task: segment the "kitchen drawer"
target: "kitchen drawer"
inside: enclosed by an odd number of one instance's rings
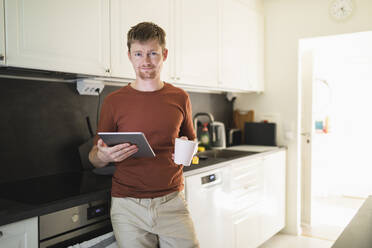
[[[13,248],[38,248],[38,221],[37,216],[33,218],[29,219],[9,224],[8,225],[0,226],[0,247]]]
[[[264,185],[262,159],[254,159],[233,164],[231,171],[231,179],[230,184],[231,194],[233,198],[234,204],[234,212],[242,211],[240,210],[256,204],[262,200],[264,192]]]
[[[238,179],[242,176],[248,174],[254,173],[262,167],[262,163],[263,163],[262,159],[258,159],[260,158],[256,159],[245,160],[241,162],[239,162],[233,163],[231,174],[233,179]]]

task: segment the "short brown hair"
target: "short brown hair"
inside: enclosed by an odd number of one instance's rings
[[[165,38],[166,34],[164,30],[160,27],[154,23],[150,22],[142,22],[130,28],[127,34],[127,43],[128,51],[130,51],[131,45],[134,41],[144,42],[146,41],[153,40],[157,40],[162,48],[163,50],[165,47]]]

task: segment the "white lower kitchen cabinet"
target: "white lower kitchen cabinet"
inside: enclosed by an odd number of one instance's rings
[[[233,226],[235,248],[240,248],[255,247],[259,245],[262,237],[261,232],[262,221],[261,210],[262,203],[264,196],[264,170],[262,158],[256,158],[232,163],[231,170],[231,191],[234,201],[233,207],[231,215],[231,219]]]
[[[0,0],[0,65],[4,65],[5,63],[5,36],[4,27],[5,29],[4,22],[4,0]]]
[[[13,223],[6,225],[0,227],[0,247],[9,248],[38,248],[38,217],[32,218]]]
[[[56,0],[5,0],[6,50],[6,62],[7,66],[84,74],[103,76],[110,76],[110,47],[109,40],[110,28],[109,9],[110,3],[106,0],[66,0],[62,1]]]
[[[268,155],[263,157],[264,175],[264,198],[262,212],[263,223],[262,230],[262,239],[267,240],[277,233],[280,230],[284,228],[285,224],[285,205],[286,195],[285,191],[286,187],[286,152],[283,150]]]
[[[238,215],[234,215],[234,228],[235,238],[234,236],[235,242],[235,248],[252,248],[257,247],[263,242],[262,231],[263,225],[262,216],[259,214],[262,208],[262,204],[259,203],[250,207],[243,211]]]
[[[257,156],[253,158],[248,157],[234,161],[220,168],[194,175],[185,177],[186,198],[201,247],[212,247],[253,248],[259,246],[283,228],[285,224],[285,180],[286,150],[279,150],[267,154],[263,153],[261,157]]]

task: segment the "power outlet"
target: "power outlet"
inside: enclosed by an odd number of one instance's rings
[[[256,121],[260,122],[265,121],[272,123],[276,123],[278,125],[280,122],[280,115],[277,113],[264,113],[262,114],[258,114],[256,118]]]
[[[104,85],[103,81],[96,80],[90,79],[78,79],[77,82],[77,89],[80,95],[98,95],[103,91]]]

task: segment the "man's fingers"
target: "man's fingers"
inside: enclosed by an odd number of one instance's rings
[[[97,146],[102,147],[104,143],[102,139],[99,139],[97,143]]]
[[[138,148],[135,149],[130,151],[129,151],[123,154],[119,157],[118,156],[115,160],[115,162],[119,162],[129,157],[134,154],[138,151]]]
[[[131,146],[123,148],[122,149],[117,151],[110,154],[110,156],[115,162],[119,162],[133,154],[137,152],[138,150],[137,146],[135,145],[131,145]]]
[[[110,148],[110,152],[112,152],[112,153],[120,151],[128,147],[130,147],[130,144],[128,143],[122,143],[124,144],[119,144],[114,146]]]

